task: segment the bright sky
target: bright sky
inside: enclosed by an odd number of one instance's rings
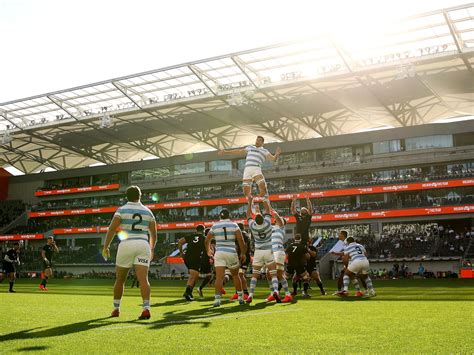
[[[169,1],[69,0],[0,0],[0,33],[2,53],[0,63],[0,103],[35,95],[190,61],[281,42],[309,37],[325,32],[351,33],[353,29],[371,25],[376,32],[378,26],[391,20],[433,10],[464,4],[469,0],[449,0],[337,1],[275,1],[260,0],[218,1],[205,0],[195,1],[173,0]]]

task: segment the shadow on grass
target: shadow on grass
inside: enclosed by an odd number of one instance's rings
[[[7,334],[0,335],[0,343],[5,341],[25,339],[33,339],[54,337],[72,334],[103,327],[112,323],[108,322],[100,322],[110,318],[111,317],[104,317],[100,318],[73,323],[52,328],[40,330],[37,330],[42,328],[38,327]]]
[[[25,352],[40,351],[45,350],[49,348],[49,346],[31,346],[29,347],[25,347],[17,349],[16,352]]]

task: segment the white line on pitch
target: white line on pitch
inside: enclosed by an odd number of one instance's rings
[[[259,316],[262,315],[266,315],[284,313],[298,311],[301,309],[294,308],[287,310],[274,311],[251,313],[244,313],[240,315],[228,315],[212,316],[204,318],[195,318],[187,320],[166,321],[162,322],[152,323],[143,323],[131,325],[123,326],[119,326],[104,328],[100,328],[96,329],[104,331],[134,328],[143,326],[158,325],[158,326],[163,325],[189,323],[204,322],[208,320],[233,319],[232,318],[238,319],[238,318]],[[172,315],[175,317],[180,315]]]

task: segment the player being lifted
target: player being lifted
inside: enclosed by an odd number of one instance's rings
[[[250,284],[249,295],[246,301],[247,303],[251,303],[252,301],[260,272],[263,266],[266,266],[271,278],[272,286],[272,294],[274,301],[281,302],[278,289],[278,280],[276,266],[272,250],[272,238],[273,228],[271,222],[270,208],[268,203],[264,202],[265,211],[264,215],[257,213],[254,219],[252,216],[252,199],[250,196],[248,204],[247,214],[249,229],[254,240],[255,248],[252,266],[253,273]]]
[[[14,293],[17,292],[13,290],[14,283],[16,278],[16,265],[20,265],[19,257],[18,255],[20,248],[20,242],[15,242],[10,250],[8,250],[4,257],[3,264],[3,269],[5,277],[8,277],[9,281],[9,293]],[[3,282],[3,276],[0,281]]]
[[[42,276],[43,278],[39,287],[43,292],[48,290],[46,286],[48,281],[49,277],[51,277],[53,273],[52,268],[53,267],[52,260],[54,253],[59,253],[59,250],[54,240],[54,236],[50,236],[47,240],[47,244],[43,248],[41,251],[41,256],[43,263],[43,271]]]
[[[213,257],[216,276],[215,285],[215,298],[214,307],[219,307],[221,304],[221,292],[223,285],[223,281],[226,267],[230,270],[238,296],[239,304],[244,304],[242,288],[239,272],[240,263],[245,263],[246,246],[243,240],[241,232],[237,224],[230,220],[230,214],[228,210],[224,208],[219,214],[220,218],[219,222],[214,223],[206,237],[205,242],[206,249],[209,257]],[[211,241],[213,238],[216,242],[216,249],[214,255],[211,247]],[[236,247],[236,242],[238,243],[240,255],[237,254]]]
[[[372,281],[368,274],[370,270],[369,266],[369,262],[367,258],[367,253],[364,247],[360,244],[356,243],[353,237],[348,237],[346,240],[347,245],[344,249],[343,261],[348,262],[348,266],[344,274],[343,281],[343,290],[337,294],[340,296],[347,296],[349,284],[351,279],[353,280],[359,275],[366,281],[368,292],[364,296],[374,297],[376,293],[373,287]]]
[[[139,282],[141,294],[143,301],[142,312],[138,319],[148,319],[151,317],[150,312],[150,285],[148,279],[148,274],[150,263],[154,256],[154,249],[156,241],[156,223],[155,218],[152,212],[140,202],[141,194],[141,189],[137,186],[130,186],[126,191],[126,197],[128,202],[117,210],[109,226],[102,253],[105,258],[110,257],[109,247],[117,231],[124,235],[118,247],[116,259],[116,279],[114,287],[114,296],[112,317],[118,317],[120,313],[120,307],[124,289],[124,285],[130,268],[134,267],[136,277]]]
[[[183,257],[185,264],[189,271],[189,277],[184,295],[182,296],[189,301],[193,301],[194,299],[192,294],[195,284],[199,277],[201,262],[203,253],[207,254],[204,243],[205,238],[204,233],[206,227],[200,223],[196,228],[196,232],[192,235],[188,235],[178,241],[178,247],[180,252],[180,256]],[[185,254],[183,251],[183,246],[186,242],[187,245]]]
[[[269,197],[264,176],[262,172],[262,167],[266,159],[267,160],[276,161],[281,153],[281,149],[277,147],[274,156],[265,148],[263,147],[264,139],[262,136],[257,136],[255,144],[248,146],[243,149],[237,149],[226,151],[221,149],[218,153],[219,156],[232,155],[242,155],[246,154],[246,160],[243,175],[243,192],[248,200],[251,196],[252,182],[257,184],[259,191],[259,197],[262,197],[264,202],[269,203]]]

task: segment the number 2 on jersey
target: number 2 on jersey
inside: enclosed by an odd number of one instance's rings
[[[133,221],[134,220],[138,217],[138,220],[132,224],[132,230],[135,231],[143,231],[143,230],[139,228],[135,228],[137,227],[135,226],[143,221],[143,219],[141,215],[142,214],[136,213],[132,216]]]

